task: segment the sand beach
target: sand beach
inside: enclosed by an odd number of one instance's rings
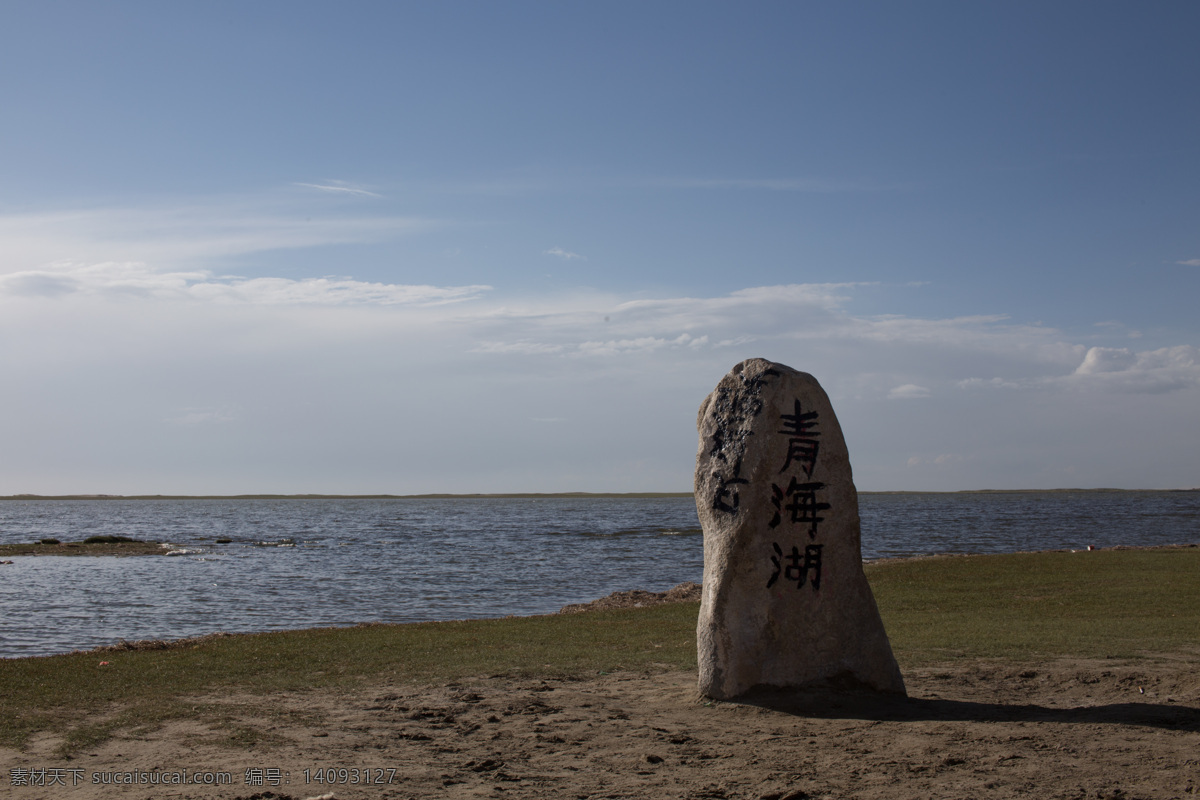
[[[256,718],[239,711],[235,722],[243,743],[225,726],[175,720],[152,731],[130,730],[66,762],[55,756],[56,737],[42,736],[22,752],[0,751],[0,770],[45,766],[81,770],[81,784],[41,788],[5,787],[9,797],[70,798],[345,798],[754,798],[765,800],[816,798],[1189,798],[1200,791],[1200,655],[1128,663],[1085,660],[998,664],[980,660],[907,672],[910,699],[902,700],[821,691],[761,705],[712,702],[697,696],[694,675],[678,671],[600,675],[580,680],[479,679],[443,685],[371,685],[352,692],[322,691],[271,696],[271,713]],[[175,771],[230,773],[232,786],[106,785],[90,781],[130,772]],[[196,698],[197,702],[230,702],[238,697]],[[280,712],[291,716],[290,724],[280,725]]]

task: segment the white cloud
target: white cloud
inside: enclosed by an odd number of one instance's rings
[[[432,227],[439,223],[423,219],[380,216],[334,216],[326,207],[297,204],[294,198],[263,197],[257,198],[212,199],[205,202],[175,205],[166,202],[154,206],[0,215],[0,274],[26,271],[55,263],[144,263],[163,270],[208,263],[217,258],[267,251],[349,243],[374,242]]]
[[[957,381],[955,385],[965,389],[1000,388],[1009,389],[1051,390],[1066,389],[1089,392],[1114,392],[1140,394],[1160,394],[1200,386],[1200,348],[1188,344],[1147,351],[1134,351],[1127,348],[1090,347],[1084,350],[1082,360],[1070,373],[1047,376],[1031,376],[1015,379],[973,377]]]
[[[0,275],[0,295],[51,297],[71,294],[143,296],[161,299],[185,299],[257,305],[298,304],[344,305],[349,304],[395,305],[400,304],[429,305],[475,299],[492,288],[484,285],[445,287],[377,283],[336,277],[306,279],[266,278],[249,279],[236,276],[213,276],[205,271],[159,272],[140,262],[85,264],[61,262],[38,269]]]
[[[1191,266],[1200,266],[1200,258],[1195,259],[1191,259],[1174,262],[1180,265]]]
[[[543,251],[543,255],[552,255],[567,260],[572,260],[576,259],[587,260],[584,256],[558,247],[554,247],[547,250]]]
[[[230,302],[262,305],[275,304],[315,304],[428,305],[458,302],[477,298],[493,287],[482,285],[440,287],[428,285],[408,285],[358,281],[346,278],[322,278],[298,280],[279,278],[213,280],[197,283],[188,287],[188,293],[194,297]]]
[[[1070,376],[1079,365],[1088,348],[1067,341],[1060,332],[1049,327],[1011,324],[1003,315],[929,319],[894,316],[862,317],[847,311],[856,287],[852,284],[812,284],[749,288],[713,297],[666,297],[629,300],[601,293],[526,300],[522,305],[477,303],[460,320],[464,330],[486,344],[475,347],[497,355],[534,355],[560,359],[576,356],[606,357],[638,369],[668,358],[675,369],[688,362],[721,373],[742,358],[764,355],[812,373],[853,396],[913,399],[930,396],[935,384],[978,388],[1015,387],[1027,384],[1051,388],[1040,380]]]
[[[578,351],[584,354],[606,356],[619,354],[640,352],[644,353],[661,349],[670,345],[670,341],[664,338],[654,337],[642,337],[634,339],[626,339],[602,341],[586,341],[578,345]]]
[[[377,198],[382,198],[380,194],[355,186],[343,181],[333,180],[320,184],[298,182],[294,185],[302,187],[317,189],[325,192]]]
[[[46,304],[71,298],[260,307],[331,307],[422,308],[428,311],[420,320],[430,340],[463,341],[465,352],[503,356],[573,357],[645,357],[668,351],[724,360],[766,353],[797,362],[800,368],[849,375],[844,363],[853,363],[855,390],[901,400],[931,397],[934,382],[946,382],[964,389],[1069,389],[1081,391],[1163,392],[1200,384],[1197,348],[1187,345],[1137,352],[1127,348],[1088,347],[1072,343],[1051,327],[1010,324],[1003,315],[929,319],[889,315],[859,318],[846,309],[854,290],[853,284],[809,284],[747,288],[719,296],[624,299],[603,293],[527,298],[516,304],[506,299],[490,300],[495,290],[485,285],[445,286],[396,284],[335,277],[302,279],[216,275],[203,270],[157,270],[143,262],[57,263],[0,276],[0,299],[9,305],[26,300]],[[377,332],[392,324],[386,315],[359,319],[364,328]],[[995,368],[986,379],[977,370],[985,364]]]
[[[1017,389],[1022,388],[1022,382],[1006,380],[996,377],[987,380],[976,377],[961,380],[955,383],[958,387],[964,389],[987,388],[994,388]]]
[[[716,342],[714,346],[719,348],[732,347],[739,347],[756,341],[756,337],[743,335],[728,339],[724,339]]]
[[[648,337],[629,339],[581,342],[578,346],[578,352],[584,355],[607,356],[630,353],[657,351],[666,348],[686,348],[697,350],[707,346],[708,336],[693,337],[685,332],[674,338]]]
[[[931,390],[926,387],[913,384],[906,384],[897,386],[890,390],[887,395],[889,399],[915,399],[926,398],[932,396]]]
[[[1177,433],[1197,425],[1200,352],[1192,344],[1149,350],[1086,347],[1048,326],[1019,325],[999,316],[938,319],[853,314],[853,284],[753,287],[715,296],[634,297],[598,292],[516,297],[480,286],[413,286],[336,278],[248,278],[129,262],[62,262],[0,277],[0,370],[8,388],[0,400],[0,436],[13,465],[0,482],[47,475],[35,491],[493,491],[593,489],[611,485],[633,452],[678,477],[649,489],[687,488],[697,404],[735,362],[757,355],[815,374],[834,400],[866,489],[1002,487],[991,475],[1012,474],[1011,482],[1029,486],[1062,478],[1053,447],[1066,440],[1073,462],[1108,463],[1089,449],[1103,431],[1133,426],[1123,442],[1152,442],[1155,455],[1169,449],[1184,470],[1192,462]],[[111,483],[66,484],[63,457],[89,475],[114,476]],[[1146,477],[1147,484],[1177,485],[1166,477]],[[937,396],[937,402],[889,402]]]
[[[1099,388],[1124,392],[1156,394],[1200,386],[1200,348],[1188,344],[1148,351],[1134,352],[1125,348],[1090,347],[1074,374],[1053,382],[1081,389]]]
[[[483,341],[473,348],[472,352],[498,354],[544,355],[561,353],[565,348],[561,345],[527,342],[499,342]]]
[[[1074,375],[1089,375],[1110,372],[1117,372],[1127,370],[1137,362],[1137,356],[1126,348],[1119,349],[1100,347],[1092,347],[1087,352],[1083,361],[1075,371]]]
[[[0,275],[0,296],[52,297],[76,294],[91,295],[134,295],[164,297],[186,293],[189,286],[208,279],[207,273],[199,271],[185,272],[159,272],[140,262],[111,262],[93,263],[57,262],[40,268]]]

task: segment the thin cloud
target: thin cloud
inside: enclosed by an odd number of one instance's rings
[[[708,342],[708,336],[693,337],[685,333],[671,339],[656,337],[642,337],[635,339],[628,339],[601,341],[587,341],[578,345],[577,352],[582,355],[601,356],[611,356],[628,353],[649,352],[667,348],[689,348],[695,350],[705,347]]]
[[[927,398],[933,395],[929,388],[913,384],[905,384],[897,386],[890,390],[887,395],[889,399],[916,399]]]
[[[724,339],[716,342],[714,346],[718,348],[733,347],[739,347],[755,342],[757,337],[744,335],[728,339]]]
[[[1125,393],[1160,394],[1200,386],[1200,348],[1187,344],[1137,352],[1124,348],[1093,347],[1088,350],[1082,362],[1071,375],[1049,381],[1054,384],[1077,388],[1090,388],[1097,387]]]
[[[961,380],[956,383],[957,388],[966,389],[996,388],[1015,389],[1023,388],[1023,384],[1016,381],[1006,380],[998,377],[986,379],[976,377]]]
[[[212,280],[188,286],[188,294],[193,297],[226,302],[265,305],[285,304],[358,305],[438,305],[475,299],[493,288],[486,285],[475,285],[444,287],[425,285],[409,285],[359,281],[341,278],[322,278],[298,280],[279,278],[260,278],[256,279]]]
[[[49,298],[70,295],[116,295],[156,297],[162,298],[186,292],[190,285],[208,279],[208,273],[200,271],[180,272],[159,272],[140,262],[105,262],[88,264],[67,261],[50,264],[42,268],[0,275],[0,296]]]
[[[913,475],[966,470],[953,481],[987,483],[971,464],[1001,464],[1015,448],[1019,464],[1053,457],[1056,440],[1090,447],[1110,431],[1121,441],[1129,418],[1159,428],[1153,464],[1164,447],[1186,455],[1177,432],[1194,428],[1200,380],[1200,349],[1188,344],[1153,350],[1087,347],[1050,327],[1015,324],[1004,317],[923,318],[853,314],[853,285],[754,286],[715,296],[636,297],[591,291],[568,295],[516,297],[478,286],[406,286],[332,276],[318,279],[250,278],[197,270],[157,270],[139,262],[65,263],[0,277],[0,340],[19,344],[0,350],[0,374],[15,376],[0,419],[0,432],[22,445],[10,482],[36,469],[48,483],[66,480],[52,453],[64,452],[139,491],[157,491],[162,482],[206,481],[233,492],[280,475],[318,491],[345,479],[344,464],[363,464],[351,481],[384,490],[421,485],[433,464],[463,491],[494,485],[487,469],[462,476],[463,453],[479,452],[485,462],[528,451],[531,458],[556,458],[528,428],[538,421],[567,420],[572,445],[588,449],[606,473],[620,470],[631,452],[663,452],[664,474],[685,487],[689,468],[677,456],[695,445],[695,406],[735,362],[761,355],[816,375],[862,443],[855,472],[881,488],[893,487],[908,457],[915,456]],[[963,426],[1017,414],[1026,424],[984,436],[955,464]],[[421,474],[400,467],[379,479],[380,453],[408,452]],[[200,433],[223,438],[221,448],[186,449]],[[573,462],[565,455],[547,474],[574,481]],[[114,451],[123,454],[117,470],[110,469]],[[1147,413],[1144,394],[1158,394]]]
[[[73,211],[0,215],[0,272],[15,272],[55,262],[145,262],[165,269],[184,261],[190,264],[207,260],[274,250],[381,241],[433,227],[436,222],[414,218],[379,216],[333,216],[325,209],[272,198],[219,199],[187,205],[92,209]]]
[[[1195,266],[1200,267],[1200,258],[1192,259],[1180,261],[1175,262],[1176,264],[1188,266]]]
[[[1002,314],[933,319],[895,315],[857,316],[848,310],[854,286],[841,284],[801,284],[787,286],[751,287],[715,297],[672,297],[624,301],[603,294],[536,302],[520,307],[494,307],[483,301],[458,320],[483,335],[477,349],[497,355],[538,355],[556,358],[599,357],[634,362],[665,357],[712,360],[767,355],[816,373],[843,375],[844,386],[859,395],[909,400],[933,397],[935,384],[976,391],[1000,390],[1164,393],[1200,385],[1200,353],[1190,344],[1150,351],[1090,347],[1070,340],[1063,332],[1043,325],[1016,324]]]
[[[321,321],[319,308],[375,309],[356,318],[367,340],[399,326],[458,354],[475,353],[497,359],[606,359],[616,368],[653,368],[650,364],[716,364],[762,354],[817,374],[839,374],[846,390],[861,396],[906,400],[932,397],[935,386],[956,386],[973,394],[1001,389],[1163,393],[1200,385],[1200,354],[1191,344],[1144,352],[1126,348],[1087,347],[1046,326],[1014,324],[1002,315],[931,319],[893,315],[859,316],[850,312],[853,284],[805,284],[747,288],[711,297],[624,298],[594,291],[571,296],[503,298],[487,285],[434,286],[374,282],[336,276],[306,279],[220,275],[201,270],[157,270],[142,262],[61,263],[0,276],[0,298],[9,313],[43,314],[73,298],[76,311],[92,301],[142,302],[167,314],[181,302],[201,315],[204,307],[237,306],[246,310],[241,318],[253,319],[257,308],[290,307],[298,310],[287,319]],[[406,309],[400,316],[388,309]]]
[[[1083,361],[1073,374],[1078,375],[1092,375],[1101,373],[1118,372],[1127,370],[1136,364],[1137,356],[1126,348],[1091,347],[1088,351]]]
[[[1081,362],[1069,374],[1011,379],[995,377],[988,379],[974,377],[957,381],[956,385],[963,389],[1016,389],[1029,390],[1066,389],[1076,391],[1101,391],[1125,394],[1163,394],[1200,386],[1200,349],[1188,344],[1147,351],[1136,351],[1126,348],[1091,347],[1086,349]]]
[[[545,355],[561,353],[565,348],[561,345],[532,342],[498,342],[487,341],[478,343],[470,352],[496,354]]]
[[[392,284],[360,281],[342,277],[326,277],[309,279],[265,278],[250,279],[237,276],[214,276],[205,271],[160,272],[141,262],[86,264],[65,262],[50,265],[40,270],[31,270],[0,276],[0,296],[54,298],[69,295],[94,296],[139,296],[163,300],[181,299],[253,305],[436,305],[474,299],[490,291],[492,287],[484,285],[448,286]]]
[[[312,188],[326,192],[369,197],[382,199],[383,195],[340,181],[329,181],[322,184],[296,182],[294,185],[307,188]]]
[[[558,247],[554,247],[543,252],[544,255],[556,256],[565,260],[576,260],[574,259],[587,260],[584,256]]]
[[[752,287],[713,297],[672,297],[621,301],[620,297],[592,294],[571,298],[552,298],[519,306],[478,307],[477,325],[487,332],[482,337],[496,353],[498,343],[520,344],[513,352],[527,351],[532,343],[563,346],[562,353],[629,354],[661,349],[669,344],[699,348],[713,341],[725,354],[752,345],[761,352],[782,347],[825,359],[850,355],[860,363],[866,353],[879,360],[879,369],[896,369],[897,358],[907,359],[915,369],[928,373],[930,364],[946,372],[946,381],[975,377],[971,372],[954,374],[956,365],[977,364],[979,353],[991,352],[994,363],[1036,364],[1048,374],[1068,374],[1078,366],[1086,349],[1061,340],[1059,333],[1046,327],[1012,325],[1002,316],[980,316],[935,320],[894,316],[857,317],[845,310],[853,295],[854,284],[798,284],[781,286]],[[894,380],[879,389],[883,394],[898,384]]]

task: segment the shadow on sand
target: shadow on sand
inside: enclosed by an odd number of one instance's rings
[[[916,698],[855,687],[822,686],[795,689],[757,688],[738,698],[734,702],[803,717],[815,718],[887,721],[1028,722],[1086,724],[1119,724],[1145,726],[1188,732],[1200,732],[1200,709],[1176,704],[1137,702],[1103,704],[1091,706],[1051,707],[1034,704],[995,703],[937,698]]]

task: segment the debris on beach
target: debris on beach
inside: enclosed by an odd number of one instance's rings
[[[88,652],[114,652],[137,651],[169,650],[195,647],[212,640],[231,637],[237,635],[227,632],[218,632],[198,636],[171,640],[155,639],[138,640],[130,641],[120,638],[115,644],[98,646]]]
[[[558,613],[569,614],[601,610],[642,607],[666,603],[699,602],[701,595],[701,585],[694,582],[684,582],[664,592],[651,592],[644,590],[636,590],[617,592],[591,602],[564,606]]]

